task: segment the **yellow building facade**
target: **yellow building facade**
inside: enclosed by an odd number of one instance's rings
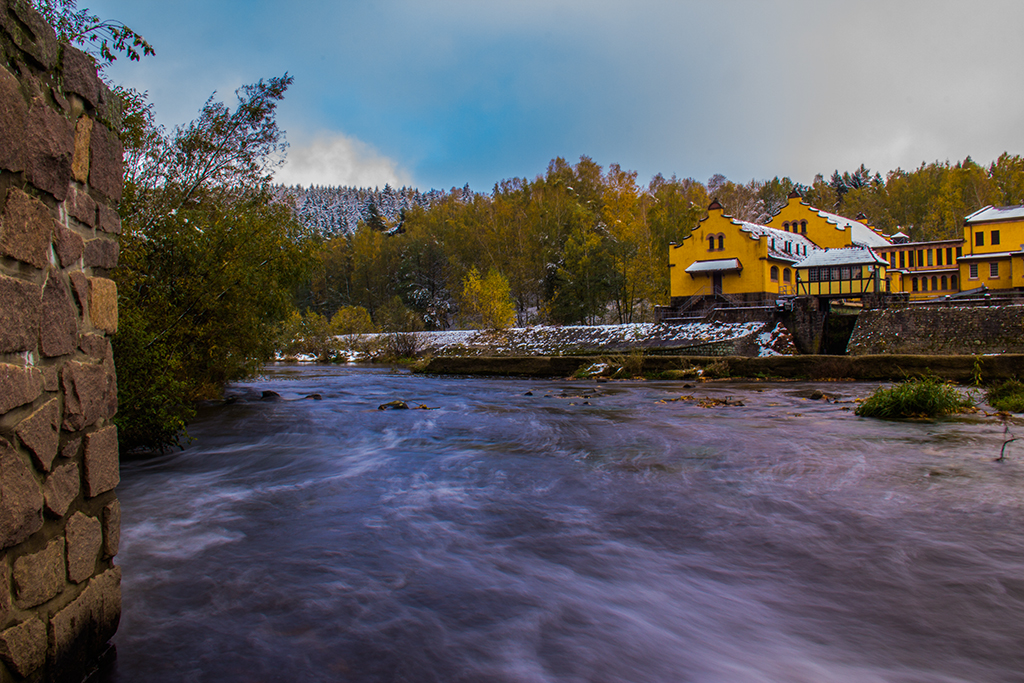
[[[874,248],[887,246],[890,242],[880,231],[861,221],[851,219],[821,210],[806,203],[798,192],[792,191],[788,197],[787,204],[765,224],[770,227],[805,236],[821,249],[837,249],[858,246]]]
[[[724,209],[716,200],[709,206],[708,214],[683,242],[669,247],[670,293],[675,306],[692,297],[718,297],[748,301],[768,299],[797,292],[794,265],[819,248],[810,240],[800,233],[790,233],[766,226],[737,220],[724,213]]]
[[[887,246],[873,248],[876,253],[888,262],[888,275],[890,282],[890,291],[907,293],[912,300],[934,298],[938,296],[953,294],[960,291],[961,277],[957,260],[963,255],[963,241],[959,239],[924,242],[913,242],[899,241]]]
[[[983,286],[995,290],[1024,288],[1024,206],[995,207],[989,205],[965,218],[963,245],[963,256],[957,261],[962,290],[970,290]]]

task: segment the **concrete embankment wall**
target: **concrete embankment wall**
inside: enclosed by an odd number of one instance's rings
[[[1024,306],[958,307],[952,306],[866,310],[861,313],[848,345],[850,355],[863,355],[888,353],[915,354],[1024,354]]]
[[[983,356],[942,356],[885,354],[866,356],[832,356],[812,355],[753,358],[747,357],[693,357],[649,356],[643,360],[643,372],[655,375],[662,372],[716,364],[716,368],[736,377],[771,377],[816,379],[901,380],[911,376],[930,374],[957,382],[971,382],[977,372],[985,382],[1024,376],[1024,355]],[[596,361],[594,357],[565,356],[561,357],[440,357],[431,359],[422,371],[431,374],[481,375],[539,377],[567,377]]]
[[[116,381],[109,337],[117,327],[117,292],[107,272],[117,264],[120,223],[116,209],[122,190],[122,148],[115,131],[119,128],[117,103],[86,54],[58,43],[52,30],[25,0],[0,0],[0,185],[0,681],[81,681],[116,629],[121,611],[119,569],[112,564],[119,545],[120,509],[114,490],[119,481],[117,434],[111,420],[116,409]]]

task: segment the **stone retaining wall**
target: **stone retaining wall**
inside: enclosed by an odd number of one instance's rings
[[[848,354],[855,355],[891,353],[912,354],[991,354],[1024,353],[1024,306],[959,307],[955,306],[939,307],[914,307],[868,310],[862,311],[847,348]]]
[[[0,680],[80,681],[107,646],[120,618],[120,570],[112,564],[119,544],[120,511],[114,490],[119,480],[117,433],[111,420],[116,410],[116,379],[109,337],[117,328],[117,291],[107,272],[117,264],[120,223],[116,208],[122,192],[122,156],[117,99],[97,77],[94,63],[86,54],[57,42],[53,31],[24,0],[0,0],[0,187],[0,571]]]

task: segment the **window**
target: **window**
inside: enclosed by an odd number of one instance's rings
[[[789,268],[785,268],[783,271],[783,282],[786,283],[790,283],[791,281],[791,272]]]
[[[708,239],[709,244],[708,249],[710,251],[714,251],[715,249],[714,236],[709,236]]]
[[[819,269],[816,267],[812,267],[808,269],[808,282],[815,282],[819,281]]]
[[[941,279],[941,289],[943,290],[947,290],[948,288],[948,281],[947,276],[942,276]]]
[[[801,221],[801,234],[806,235],[807,233],[807,222],[808,221],[805,220]]]
[[[936,261],[936,265],[943,266],[943,250],[940,248],[935,250]]]
[[[917,258],[916,263],[919,268],[924,266],[924,250],[917,250]]]
[[[912,291],[917,293],[918,289],[918,279],[919,278],[915,277],[912,280]]]
[[[990,242],[991,245],[1000,245],[1000,230],[992,230],[990,236],[991,237]]]
[[[830,278],[832,281],[836,281],[840,280],[840,269],[837,267],[832,267],[831,269]]]
[[[962,257],[962,247],[957,247],[956,250],[956,255],[958,259],[961,257]]]
[[[777,266],[772,266],[770,270],[770,279],[774,282],[778,282],[779,276],[779,271]]]
[[[896,252],[891,252],[888,254],[890,265],[890,267],[895,268],[896,266]]]
[[[956,290],[958,287],[958,276],[956,275],[952,275],[950,279],[950,289]]]
[[[953,265],[953,251],[951,247],[946,249],[946,261],[947,265]]]
[[[785,231],[789,232],[790,228],[790,224],[788,221],[783,223],[783,227]]]
[[[976,263],[971,263],[969,267],[969,277],[972,279],[978,279],[979,275],[978,264]]]
[[[718,250],[724,250],[724,235],[719,235],[718,238]]]
[[[843,280],[847,280],[851,279],[851,270],[849,266],[845,266],[841,268],[840,279]]]
[[[908,264],[909,268],[915,268],[915,251],[908,251]]]
[[[990,278],[999,278],[999,262],[990,262]]]
[[[984,246],[984,232],[977,232],[975,235],[975,246]]]
[[[932,276],[931,279],[931,290],[934,291],[937,289],[938,281],[937,276]]]
[[[928,266],[932,266],[934,265],[933,258],[933,250],[928,248],[927,253],[927,264]]]
[[[905,268],[906,266],[905,256],[905,252],[900,250],[899,255],[899,267],[901,268]]]

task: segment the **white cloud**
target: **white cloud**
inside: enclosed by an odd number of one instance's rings
[[[289,185],[316,185],[370,187],[383,187],[386,183],[396,187],[411,185],[411,175],[393,160],[381,154],[370,145],[344,134],[335,132],[321,132],[307,142],[294,143],[289,147],[285,165],[274,175],[277,182]]]

